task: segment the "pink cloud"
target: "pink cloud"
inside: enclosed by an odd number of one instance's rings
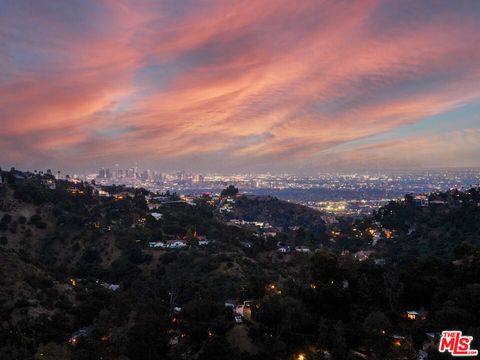
[[[87,166],[91,160],[115,163],[120,159],[158,163],[189,159],[207,159],[215,156],[256,169],[289,169],[301,163],[313,169],[331,161],[323,152],[339,145],[385,133],[479,100],[480,27],[468,11],[450,8],[425,18],[400,15],[389,24],[382,16],[383,8],[390,6],[382,1],[349,2],[307,1],[302,3],[257,1],[253,3],[206,1],[187,7],[176,4],[145,2],[135,4],[112,1],[99,5],[84,3],[90,18],[82,18],[75,24],[61,12],[47,13],[25,9],[16,10],[14,17],[0,25],[0,51],[5,52],[5,77],[0,77],[0,143],[4,150],[0,161],[9,161],[15,139],[26,145],[17,161],[49,161],[60,166],[68,166],[65,153],[80,166]],[[367,165],[372,154],[365,150],[358,150],[356,161]],[[421,150],[399,144],[397,149],[411,154]],[[416,4],[415,14],[428,14],[425,6]],[[34,28],[41,29],[49,38],[37,37]],[[336,158],[350,165],[351,160],[340,153]],[[24,27],[23,32],[12,28],[20,19]],[[447,148],[450,139],[435,144]],[[430,152],[433,163],[439,157]]]

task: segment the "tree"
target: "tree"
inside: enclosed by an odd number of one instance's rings
[[[396,312],[398,305],[399,297],[403,289],[403,284],[401,284],[399,280],[398,273],[393,271],[386,271],[383,276],[384,280],[385,291],[389,304],[391,312]]]
[[[167,358],[168,346],[168,335],[162,330],[168,327],[168,310],[160,304],[152,302],[138,307],[135,321],[135,325],[129,330],[128,335],[129,342],[128,347],[128,355],[131,360],[154,360]]]
[[[47,343],[49,344],[44,344],[40,345],[34,357],[35,360],[55,360],[62,359],[67,360],[71,359],[71,352],[67,345],[63,344],[59,344],[52,342]]]
[[[394,346],[391,350],[387,355],[386,359],[396,360],[411,359],[415,359],[416,351],[413,346],[412,339],[408,337],[398,346]]]
[[[225,339],[225,337],[215,336],[212,340],[208,341],[203,348],[203,350],[199,357],[200,360],[213,360],[217,359],[220,360],[228,358],[231,358],[231,355],[234,351],[230,345]]]
[[[391,324],[389,320],[384,313],[379,311],[375,311],[368,315],[363,324],[363,329],[365,333],[365,338],[368,346],[371,353],[372,358],[381,359],[385,358],[387,352],[389,347],[389,339],[388,334],[391,329]]]
[[[229,185],[226,189],[222,190],[221,195],[222,197],[235,196],[238,194],[239,190],[235,186],[231,185]]]
[[[346,359],[348,354],[348,349],[347,344],[345,338],[345,332],[344,325],[342,321],[338,321],[335,327],[335,335],[333,345],[332,355],[335,360]]]
[[[303,227],[301,227],[296,231],[295,236],[295,245],[298,246],[302,245],[306,237],[306,233]]]
[[[329,342],[330,334],[330,329],[329,331],[327,320],[323,317],[322,317],[319,322],[317,329],[318,333],[318,338],[317,343],[318,341],[318,346],[322,348],[326,348]]]

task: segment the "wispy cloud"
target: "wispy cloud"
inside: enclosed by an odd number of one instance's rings
[[[289,170],[316,171],[325,166],[376,166],[380,164],[399,166],[441,165],[454,154],[466,154],[475,146],[459,140],[456,136],[401,134],[405,137],[391,142],[376,142],[369,147],[343,146],[384,133],[395,133],[401,128],[480,100],[480,64],[480,5],[469,1],[452,2],[336,1],[270,2],[266,1],[242,2],[213,0],[144,2],[115,1],[41,2],[3,2],[0,6],[0,161],[68,168],[84,168],[122,161],[126,163],[136,161],[147,166],[186,167],[209,170]],[[457,129],[463,135],[473,130]],[[399,159],[416,158],[411,163]],[[379,157],[375,149],[383,149]]]

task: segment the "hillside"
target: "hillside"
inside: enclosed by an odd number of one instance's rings
[[[290,227],[301,227],[317,234],[325,232],[325,223],[322,218],[323,213],[305,206],[285,201],[269,196],[252,196],[242,195],[235,198],[231,206],[231,212],[228,213],[228,218],[242,219],[248,221],[259,221],[268,223],[284,232]]]
[[[2,171],[0,190],[0,359],[84,359],[133,360],[181,359],[299,359],[352,359],[360,357],[395,360],[416,358],[420,349],[434,359],[439,356],[427,335],[448,328],[457,328],[477,338],[480,334],[479,292],[480,256],[478,249],[478,189],[434,194],[425,202],[408,195],[404,202],[392,202],[373,215],[351,224],[343,220],[326,231],[320,213],[269,197],[251,198],[234,194],[190,196],[151,193],[143,189],[104,187],[74,180],[57,180],[48,174]],[[417,319],[406,318],[407,311],[423,314]],[[428,243],[428,233],[436,234]],[[458,236],[451,237],[452,227]]]
[[[63,342],[65,334],[74,325],[75,317],[73,309],[77,302],[71,285],[61,281],[57,281],[54,276],[24,260],[14,251],[0,248],[0,309],[2,324],[0,330],[0,358],[17,359],[28,358],[30,353],[35,352],[40,343],[47,343],[51,341]]]
[[[357,246],[370,249],[389,257],[400,257],[417,256],[429,257],[434,256],[444,259],[462,258],[480,247],[480,192],[478,188],[473,188],[464,191],[454,190],[417,196],[407,195],[403,201],[393,201],[381,208],[372,216],[356,222],[350,231],[346,230],[343,235],[347,244],[346,248]],[[376,242],[371,240],[377,238]]]

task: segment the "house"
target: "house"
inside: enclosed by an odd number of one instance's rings
[[[25,181],[26,179],[27,178],[23,175],[16,173],[14,176],[16,184],[17,183],[21,183]]]
[[[253,244],[249,242],[243,241],[245,242],[240,242],[241,245],[246,248],[252,248]]]
[[[301,252],[306,253],[310,252],[310,249],[308,247],[304,246],[296,246],[295,249],[296,252]]]
[[[433,200],[429,201],[429,205],[432,206],[443,206],[447,205],[447,201],[442,200],[438,199]]]
[[[415,311],[413,310],[405,311],[402,315],[403,318],[414,321],[415,320],[426,320],[427,318],[428,313],[425,310],[421,309],[422,310]]]
[[[428,205],[428,197],[425,195],[418,195],[414,197],[414,202],[415,206],[423,207],[427,207]]]
[[[368,359],[367,354],[365,352],[361,352],[356,350],[352,350],[351,353],[353,355],[357,358]]]
[[[92,333],[94,329],[94,327],[92,326],[87,326],[89,327],[85,327],[81,328],[72,334],[69,340],[69,343],[73,346],[77,345],[78,339],[84,337],[89,337]]]
[[[227,225],[231,225],[240,226],[241,224],[241,220],[237,219],[232,219],[228,221]]]
[[[407,311],[406,314],[406,318],[408,318],[410,320],[416,320],[419,314],[418,312],[414,311]]]
[[[155,221],[156,219],[157,221],[162,219],[163,215],[163,214],[157,212],[153,212],[149,214],[153,217],[154,217]]]
[[[235,308],[235,314],[242,316],[245,319],[250,320],[250,319],[252,315],[252,311],[249,303],[245,302],[244,301],[243,305],[237,305]]]
[[[187,244],[185,240],[178,239],[176,240],[168,240],[166,243],[166,247],[172,249],[177,249],[182,248],[187,246]]]
[[[110,193],[100,188],[95,188],[94,194],[97,196],[102,197],[110,197],[111,195]]]
[[[233,212],[233,210],[230,204],[226,204],[219,208],[219,210],[222,214],[224,212],[229,213]]]
[[[274,237],[278,234],[275,232],[266,232],[262,235],[266,238],[270,237]]]
[[[397,346],[401,346],[403,342],[405,339],[405,337],[400,335],[395,334],[390,337],[392,337],[392,341],[393,345]]]
[[[169,345],[173,346],[174,345],[178,345],[179,341],[179,337],[180,336],[176,335],[172,337],[171,337],[169,341]]]
[[[101,285],[107,289],[111,290],[112,291],[117,291],[120,287],[120,285],[116,284],[102,283]]]
[[[277,252],[279,253],[286,254],[291,252],[291,250],[289,246],[284,246],[277,248]]]
[[[210,243],[210,242],[205,235],[197,235],[196,231],[194,234],[195,241],[196,239],[198,244],[198,245],[203,246],[209,245]]]
[[[149,247],[152,248],[167,248],[167,244],[164,242],[156,241],[158,242],[149,242]]]

